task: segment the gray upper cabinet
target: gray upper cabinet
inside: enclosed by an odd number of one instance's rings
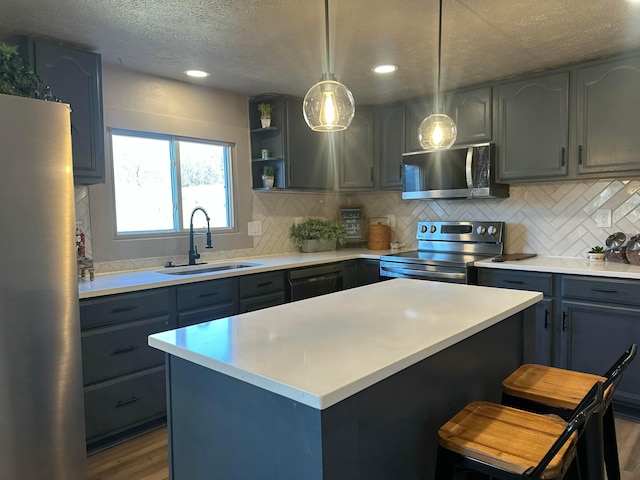
[[[374,112],[373,108],[357,107],[352,123],[346,130],[335,135],[339,142],[336,150],[340,189],[372,189],[374,185]]]
[[[501,180],[525,180],[563,177],[567,175],[567,161],[569,122],[569,72],[561,72],[500,84],[496,89],[498,108],[497,124],[498,164],[498,175]]]
[[[423,150],[423,149],[418,140],[418,129],[423,120],[431,114],[433,113],[434,105],[434,99],[432,97],[411,101],[406,103],[405,118],[405,152],[413,152]]]
[[[577,68],[577,123],[576,127],[578,155],[578,174],[632,172],[640,171],[640,136],[637,129],[640,124],[640,57],[635,57],[604,62]]]
[[[71,127],[74,180],[76,184],[87,184],[104,183],[104,135],[101,70],[101,56],[98,54],[40,40],[30,38],[26,40],[26,56],[43,83],[51,88],[52,94],[71,107]]]
[[[402,185],[402,153],[405,152],[405,104],[394,105],[382,107],[377,109],[376,114],[376,156],[379,168],[379,187],[382,189],[401,189]]]
[[[492,88],[489,86],[484,87],[451,92],[446,94],[445,99],[445,111],[456,123],[458,131],[457,138],[455,143],[461,145],[486,142],[492,140]]]

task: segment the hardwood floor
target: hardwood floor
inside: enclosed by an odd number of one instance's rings
[[[99,452],[88,457],[88,480],[168,480],[168,467],[167,434],[166,428],[161,428],[106,450]],[[621,468],[621,474],[622,480],[640,480],[640,423],[616,417],[616,428]]]

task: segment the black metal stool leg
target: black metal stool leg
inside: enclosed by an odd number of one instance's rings
[[[585,428],[582,439],[582,448],[580,452],[581,456],[581,477],[590,480],[604,480],[604,457],[603,430],[602,411],[594,414]]]
[[[615,422],[613,408],[612,404],[609,404],[604,414],[603,423],[604,445],[604,456],[607,475],[608,480],[620,480],[621,478],[619,463],[618,450],[615,427]]]
[[[456,455],[444,448],[438,445],[438,450],[436,462],[436,471],[435,478],[439,480],[453,480],[455,471],[456,463],[455,459]]]

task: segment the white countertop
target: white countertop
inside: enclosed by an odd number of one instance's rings
[[[149,336],[149,345],[176,356],[276,393],[318,409],[324,409],[411,365],[440,351],[542,300],[541,293],[417,280],[395,279],[387,281],[153,335]]]
[[[518,261],[496,262],[489,260],[478,261],[473,264],[477,267],[553,273],[583,275],[629,279],[640,279],[640,266],[606,261],[604,262],[591,262],[586,259],[570,257],[557,257],[537,256],[532,258]]]
[[[339,250],[311,253],[296,252],[277,255],[235,258],[211,262],[200,267],[207,267],[232,263],[259,263],[260,265],[252,267],[239,269],[205,273],[196,273],[189,275],[172,275],[167,273],[175,269],[159,267],[152,269],[96,275],[93,281],[87,279],[79,278],[78,286],[80,299],[116,294],[195,282],[206,280],[231,277],[235,276],[328,263],[358,258],[368,258],[377,259],[382,255],[390,253],[390,251],[373,251],[365,249],[337,249]]]

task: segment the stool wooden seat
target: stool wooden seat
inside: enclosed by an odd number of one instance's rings
[[[436,480],[453,479],[457,466],[499,479],[546,479],[579,478],[575,462],[578,439],[584,425],[591,415],[602,404],[602,383],[596,383],[576,408],[568,422],[556,417],[545,416],[489,402],[473,402],[460,411],[438,430],[439,442],[436,470]]]
[[[521,366],[503,381],[503,404],[543,414],[552,413],[566,419],[593,385],[599,382],[603,382],[604,391],[602,404],[583,438],[580,447],[583,453],[583,469],[588,480],[599,480],[604,478],[605,466],[608,480],[620,480],[620,474],[614,416],[612,402],[615,385],[636,355],[637,345],[633,343],[603,376],[533,364],[526,364]]]

